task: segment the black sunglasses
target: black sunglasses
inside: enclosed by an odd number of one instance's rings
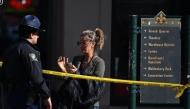
[[[88,41],[84,42],[86,41],[77,41],[77,45],[79,46],[80,45],[85,45],[89,42]]]

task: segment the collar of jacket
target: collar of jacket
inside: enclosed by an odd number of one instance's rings
[[[39,51],[39,49],[33,44],[29,42],[29,41],[22,37],[19,37],[16,42],[17,43],[24,42],[28,44],[36,50]]]

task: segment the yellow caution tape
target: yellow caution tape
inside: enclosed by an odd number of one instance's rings
[[[74,74],[60,72],[48,70],[43,70],[43,73],[46,74],[52,75],[56,76],[69,77],[80,79],[95,80],[107,82],[117,83],[126,84],[144,85],[145,86],[152,86],[167,87],[172,87],[174,91],[175,90],[178,90],[178,92],[175,97],[175,98],[179,98],[183,93],[186,88],[190,87],[190,84],[183,85],[181,84],[166,83],[162,82],[155,82],[141,81],[127,80],[117,79],[107,78],[97,77],[89,76]],[[0,62],[0,67],[2,66],[2,62]]]

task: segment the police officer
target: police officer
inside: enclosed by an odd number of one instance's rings
[[[40,28],[40,22],[38,18],[36,16],[32,15],[27,15],[22,19],[21,23],[18,28],[19,32],[19,37],[16,42],[16,43],[12,45],[8,48],[7,49],[4,54],[3,61],[2,70],[5,83],[7,87],[7,102],[10,108],[13,109],[38,109],[39,100],[39,96],[43,98],[44,100],[44,105],[46,105],[47,109],[52,109],[52,105],[50,96],[50,92],[48,88],[42,75],[42,67],[40,58],[40,54],[38,50],[35,45],[36,44],[39,37],[38,32],[42,31],[46,31],[41,29]]]

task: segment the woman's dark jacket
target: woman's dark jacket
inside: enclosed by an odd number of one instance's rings
[[[87,109],[93,106],[96,102],[100,100],[102,96],[106,93],[106,87],[104,82],[91,80],[78,79],[68,78],[65,83],[61,86],[56,95],[55,99],[57,104],[64,109]],[[101,76],[104,74],[105,68],[105,64],[103,60],[99,57],[97,57],[92,60],[91,61],[85,71],[76,71],[82,75],[95,76]],[[73,64],[80,69],[79,66],[83,59],[83,56],[75,56],[73,60]]]

